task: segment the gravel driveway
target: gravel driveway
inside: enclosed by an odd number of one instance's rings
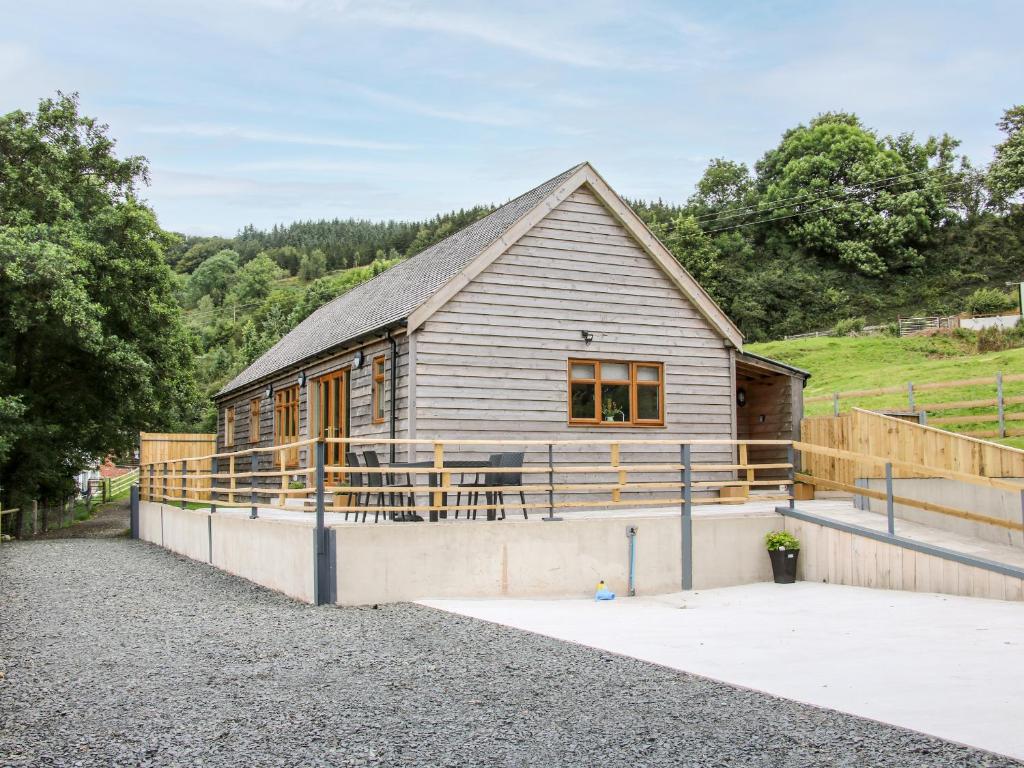
[[[1012,761],[909,732],[723,685],[632,660],[413,605],[358,609],[307,606],[143,543],[114,538],[4,544],[0,551],[0,765],[160,765],[227,766],[299,765],[876,766],[1019,765]]]

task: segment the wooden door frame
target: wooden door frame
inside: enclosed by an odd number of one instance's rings
[[[329,379],[343,379],[343,390],[341,394],[341,411],[340,416],[343,423],[338,437],[350,437],[351,420],[350,412],[351,366],[347,365],[311,378],[316,396],[310,399],[310,422],[316,426],[316,437],[322,437],[323,424],[322,420],[321,385]],[[344,466],[345,460],[346,446],[338,445],[339,450],[338,465]],[[339,478],[327,478],[328,484],[345,481],[343,476]],[[330,457],[330,444],[326,449],[327,465],[332,464]]]

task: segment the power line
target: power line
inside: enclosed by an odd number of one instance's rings
[[[728,211],[705,214],[693,218],[699,223],[704,219],[716,219],[712,223],[742,215],[746,212],[753,214],[761,214],[796,205],[834,198],[838,195],[849,197],[860,194],[864,194],[893,186],[914,177],[932,173],[937,169],[931,169],[924,171],[880,179],[868,183],[861,189],[850,189],[842,194],[838,191],[826,192],[813,195],[799,195],[774,201],[769,208],[760,208],[755,204]]]
[[[786,215],[737,224],[710,230],[705,230],[703,234],[710,234],[749,226],[753,226],[809,214],[839,209],[848,205],[850,201],[845,201],[832,206],[826,206]],[[960,185],[962,182],[956,181],[938,185],[939,189]]]

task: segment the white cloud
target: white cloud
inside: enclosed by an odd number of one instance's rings
[[[400,111],[418,115],[457,122],[499,127],[523,125],[538,119],[538,115],[532,112],[503,104],[489,103],[466,108],[446,108],[435,106],[363,86],[355,85],[348,85],[343,87],[373,103]]]
[[[656,32],[672,34],[676,44],[663,54],[654,54],[655,46],[641,45],[629,50],[617,44],[614,32],[637,21],[629,7],[603,7],[590,3],[568,8],[543,4],[533,10],[518,6],[514,15],[495,13],[495,5],[473,6],[463,10],[446,10],[413,2],[376,2],[339,2],[337,6],[347,20],[396,28],[438,33],[470,39],[491,46],[513,51],[535,59],[584,68],[619,70],[674,70],[685,61],[692,64],[700,61],[708,49],[709,29],[672,14],[662,14],[642,20]],[[611,33],[604,36],[589,34],[602,25]]]
[[[196,123],[182,123],[161,125],[144,125],[139,128],[140,133],[193,136],[203,138],[221,138],[245,141],[371,150],[392,151],[402,151],[416,149],[413,145],[408,144],[367,140],[333,136],[322,136],[265,130],[256,130],[238,126]]]

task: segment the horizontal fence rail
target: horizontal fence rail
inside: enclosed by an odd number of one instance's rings
[[[425,514],[433,520],[454,513],[512,513],[544,510],[553,518],[555,510],[652,507],[683,504],[686,488],[695,493],[691,504],[736,503],[753,491],[763,500],[791,501],[794,468],[789,441],[775,440],[558,440],[433,440],[362,438],[308,439],[283,445],[148,462],[139,466],[140,500],[186,505],[249,509],[254,518],[260,509],[316,511],[318,490],[325,496],[323,511],[402,518]],[[351,450],[394,445],[417,448],[427,457],[410,466],[352,466],[339,459]],[[479,458],[492,451],[516,449],[524,455],[520,466],[485,466],[482,460],[471,466],[460,466],[466,454]],[[751,448],[774,448],[783,460],[750,461]],[[730,487],[732,495],[720,498],[712,493]],[[322,465],[314,458],[322,452],[326,455]],[[306,461],[295,464],[294,455],[301,454]]]
[[[734,503],[748,498],[793,503],[795,482],[887,502],[891,518],[894,504],[1012,531],[1024,531],[1024,483],[946,467],[799,441],[771,440],[560,440],[389,440],[377,438],[329,438],[305,440],[282,445],[153,462],[141,465],[138,478],[141,500],[209,508],[247,508],[254,519],[261,509],[323,514],[329,512],[377,520],[442,519],[483,513],[489,518],[541,511],[554,520],[557,511],[681,507]],[[1020,499],[1021,517],[1007,519],[893,491],[893,481],[914,478],[942,479],[1016,495]],[[393,445],[412,446],[426,458],[376,467],[328,461],[352,449]],[[522,449],[521,466],[485,466],[483,460],[467,467],[463,456],[510,448]],[[750,449],[775,448],[786,460],[749,461]],[[303,457],[305,466],[288,463],[297,454]],[[867,487],[873,481],[886,482],[885,489]],[[631,457],[629,448],[645,450]]]
[[[1024,405],[1024,389],[1017,387],[1018,394],[1006,393],[1007,385],[1024,383],[1024,374],[997,374],[993,376],[919,384],[909,382],[900,385],[870,389],[841,391],[805,397],[804,402],[813,411],[816,404],[831,402],[831,412],[835,416],[858,404],[866,407],[872,401],[876,401],[870,406],[875,410],[899,410],[908,415],[918,416],[922,423],[952,427],[959,433],[982,438],[1004,438],[1024,435],[1024,428],[1016,428],[1011,425],[1024,420],[1024,411],[1007,411],[1014,406]],[[944,400],[932,400],[927,393],[969,389],[990,388],[991,397],[973,397]],[[988,428],[974,428],[974,425],[992,425]],[[967,413],[952,413],[956,411],[970,411]]]

